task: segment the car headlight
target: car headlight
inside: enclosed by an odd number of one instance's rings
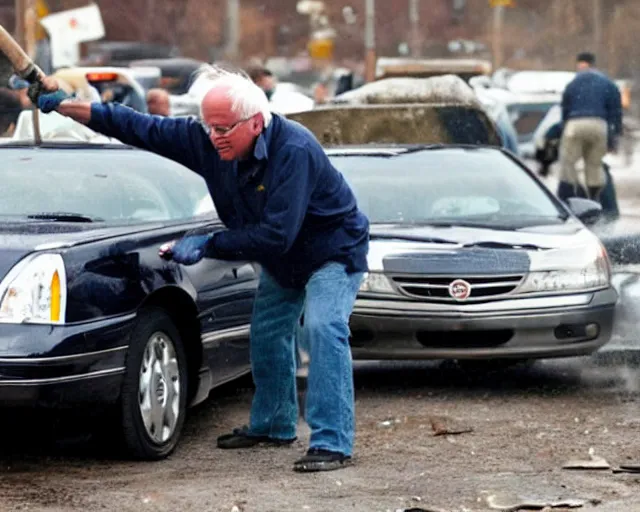
[[[590,290],[605,288],[610,285],[611,273],[610,263],[605,248],[600,243],[568,249],[560,249],[532,255],[531,270],[518,290],[519,293],[579,291]]]
[[[384,274],[376,272],[372,272],[368,273],[365,273],[360,289],[360,293],[383,294],[389,295],[392,294],[396,295],[397,293],[388,278]]]
[[[29,256],[19,262],[7,275],[0,284],[0,323],[17,323],[62,324],[65,320],[67,291],[65,266],[62,257],[58,254],[45,253]]]

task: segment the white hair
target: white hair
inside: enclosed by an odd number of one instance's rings
[[[190,88],[189,93],[196,96],[201,106],[200,113],[202,117],[202,102],[209,91],[215,88],[227,88],[228,96],[232,101],[232,111],[241,119],[245,119],[260,113],[264,120],[265,128],[270,124],[272,117],[269,101],[263,90],[259,87],[243,71],[228,70],[218,66],[204,64],[195,74],[195,78]]]

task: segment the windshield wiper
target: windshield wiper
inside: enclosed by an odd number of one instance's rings
[[[475,247],[484,248],[507,249],[513,249],[536,250],[542,250],[545,248],[532,244],[513,244],[491,241],[481,241],[479,242],[473,242],[463,245],[464,248],[471,248]]]
[[[101,222],[105,219],[95,217],[91,217],[83,214],[71,212],[40,212],[26,215],[27,218],[32,219],[49,221],[70,222],[88,223],[95,222]]]
[[[370,239],[375,240],[375,239],[388,240],[397,240],[419,242],[427,243],[446,244],[459,245],[459,242],[449,240],[441,238],[436,237],[422,236],[414,236],[398,234],[382,233],[370,233]]]

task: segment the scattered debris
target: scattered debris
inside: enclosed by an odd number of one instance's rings
[[[593,448],[589,448],[589,460],[571,460],[566,463],[562,466],[563,469],[582,470],[582,469],[591,470],[602,470],[611,469],[610,464],[603,458],[595,455],[595,452]]]
[[[621,465],[617,468],[613,468],[612,472],[617,473],[640,473],[640,464],[628,464],[624,465]]]
[[[439,416],[435,416],[430,418],[430,422],[435,436],[448,435],[455,435],[473,432],[471,427],[461,424],[457,421],[447,417]]]
[[[245,501],[239,501],[235,503],[231,509],[231,512],[244,512],[246,503],[248,503]]]
[[[449,512],[449,511],[439,508],[435,508],[431,507],[423,508],[419,507],[417,508],[414,507],[410,508],[402,509],[398,509],[394,512]]]
[[[400,423],[401,423],[401,420],[400,420],[396,418],[392,419],[389,419],[382,421],[378,423],[378,426],[382,428],[388,428]]]
[[[486,502],[487,506],[492,509],[504,512],[515,512],[522,511],[541,510],[559,508],[580,508],[590,503],[586,500],[566,499],[551,500],[543,499],[530,499],[508,494],[501,495],[499,494],[487,495]]]

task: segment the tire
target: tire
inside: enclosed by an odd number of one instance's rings
[[[121,427],[123,447],[129,455],[136,459],[151,460],[160,460],[170,455],[177,446],[184,423],[186,412],[188,376],[185,351],[177,328],[164,310],[157,308],[149,308],[140,312],[138,321],[132,332],[120,400]],[[175,362],[163,365],[158,355]],[[149,380],[148,385],[143,388],[143,382]],[[143,410],[148,411],[143,416]]]

